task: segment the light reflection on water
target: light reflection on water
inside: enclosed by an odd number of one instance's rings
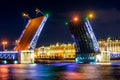
[[[120,65],[113,65],[116,64],[120,64],[120,62],[118,63],[113,63],[108,65],[92,64],[94,65],[90,64],[81,64],[69,63],[65,63],[49,64],[12,64],[4,65],[0,65],[0,80],[120,80],[119,75],[120,77]]]

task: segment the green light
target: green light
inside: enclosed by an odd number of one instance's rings
[[[86,22],[87,21],[90,19],[87,17],[84,18]]]
[[[68,22],[65,22],[66,27],[68,24]]]
[[[46,13],[45,16],[49,17],[49,13]]]

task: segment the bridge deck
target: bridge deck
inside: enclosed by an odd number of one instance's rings
[[[36,32],[40,26],[40,25],[45,17],[46,16],[41,16],[43,17],[34,18],[36,19],[31,19],[28,25],[27,25],[21,38],[19,41],[19,43],[15,48],[14,50],[16,51],[21,50],[29,50],[29,47],[32,40]]]

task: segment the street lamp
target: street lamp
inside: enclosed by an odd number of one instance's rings
[[[74,21],[78,21],[78,17],[74,17]]]
[[[93,18],[94,17],[92,13],[91,12],[88,16],[89,18]]]
[[[87,16],[89,19],[93,19],[95,17],[95,13],[93,12],[89,12]]]
[[[76,24],[78,24],[80,20],[78,16],[74,16],[76,17],[73,17],[72,22]],[[67,23],[66,22],[66,24],[67,24]]]
[[[19,44],[19,40],[15,40],[16,45],[18,45]]]
[[[45,14],[40,10],[37,8],[35,9],[36,13],[36,14],[41,13],[43,15]]]
[[[6,49],[7,48],[5,48],[8,43],[7,41],[3,41],[2,43],[4,52]]]
[[[27,17],[27,18],[31,19],[29,16],[29,14],[25,13],[22,14],[23,17]]]
[[[37,15],[40,11],[37,7],[35,10],[35,11]]]

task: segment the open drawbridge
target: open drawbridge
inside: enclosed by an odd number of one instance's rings
[[[18,45],[17,46],[16,45],[14,49],[15,51],[28,50],[34,50],[34,49],[36,46],[37,41],[41,32],[46,21],[48,17],[46,16],[42,16],[37,18],[31,19],[29,20],[28,23],[23,31],[21,36],[20,37],[18,41],[19,41]]]

